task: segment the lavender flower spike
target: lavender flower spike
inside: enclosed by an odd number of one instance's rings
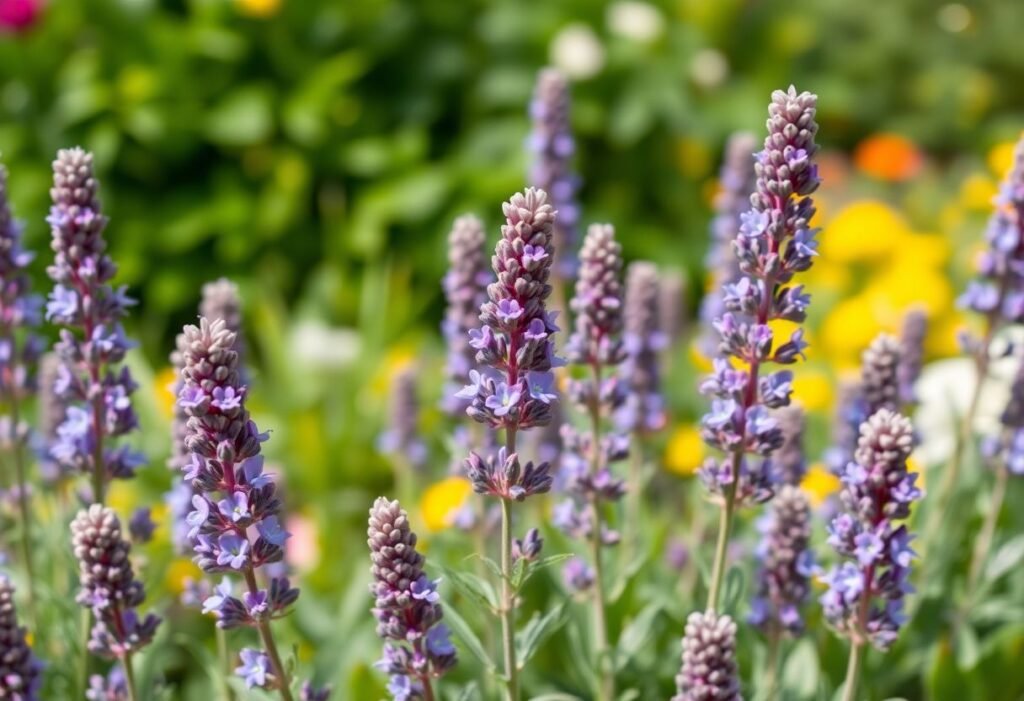
[[[122,362],[131,344],[126,338],[120,323],[133,301],[126,296],[124,288],[113,288],[110,283],[117,270],[107,253],[103,234],[107,221],[100,208],[91,154],[77,148],[59,151],[54,164],[54,185],[51,192],[53,203],[47,220],[51,227],[55,262],[46,269],[55,284],[46,307],[46,318],[63,327],[56,348],[64,364],[55,389],[68,403],[66,418],[58,430],[58,440],[51,454],[63,466],[92,476],[93,500],[102,501],[107,483],[111,478],[129,478],[144,459],[124,446],[116,446],[113,440],[135,429],[138,423],[129,397],[137,387]]]
[[[430,680],[440,677],[456,664],[457,658],[448,628],[441,620],[443,616],[436,581],[430,580],[423,571],[424,558],[416,549],[417,538],[410,528],[407,515],[398,502],[379,497],[370,510],[368,536],[374,582],[369,586],[376,599],[373,612],[378,622],[377,632],[385,641],[383,658],[375,665],[391,676],[390,688],[396,701],[434,699]]]
[[[709,612],[703,613],[691,613],[687,621],[682,646],[682,664],[680,672],[676,678],[677,692],[671,701],[742,701],[738,678],[738,669],[736,661],[736,626],[730,617]]]
[[[822,577],[828,588],[821,600],[826,618],[837,632],[851,641],[851,658],[859,658],[866,643],[886,651],[895,641],[905,617],[903,613],[904,599],[912,590],[909,580],[911,563],[915,555],[909,544],[913,537],[905,525],[896,525],[909,517],[911,505],[922,496],[916,485],[916,474],[908,472],[906,462],[914,443],[912,426],[908,418],[887,409],[880,409],[862,425],[855,458],[842,474],[841,511],[833,519],[829,529],[829,543],[844,560]],[[845,699],[855,698],[857,664],[852,664]]]
[[[470,381],[469,372],[475,365],[476,349],[470,345],[469,331],[477,326],[480,307],[487,299],[487,286],[493,278],[487,267],[486,238],[482,223],[475,216],[465,215],[455,220],[448,239],[448,271],[443,279],[442,284],[447,306],[441,328],[448,350],[445,372],[448,383],[441,407],[452,416],[464,414],[469,402],[455,396],[456,392]]]
[[[419,406],[416,383],[417,373],[412,366],[403,368],[397,372],[392,381],[390,404],[390,419],[388,428],[379,436],[378,447],[382,452],[391,456],[413,469],[422,468],[427,458],[427,448],[418,431]]]
[[[576,262],[573,256],[576,246],[579,211],[576,195],[580,179],[573,173],[571,162],[576,148],[570,125],[570,101],[568,81],[562,73],[552,68],[544,68],[538,75],[530,111],[533,127],[529,140],[529,146],[533,156],[529,179],[531,185],[548,193],[559,216],[552,229],[554,252],[554,276],[561,280],[570,280],[575,276]]]
[[[903,406],[911,406],[917,403],[914,386],[920,376],[924,359],[924,344],[928,328],[928,319],[926,313],[920,309],[911,309],[904,317],[899,341],[900,345],[900,360],[897,369],[900,400]]]
[[[37,701],[41,676],[42,664],[34,655],[27,641],[27,630],[19,625],[14,600],[14,587],[6,576],[0,575],[0,698],[9,699],[16,701]]]
[[[256,571],[283,559],[285,543],[290,534],[281,526],[281,505],[272,476],[264,473],[260,445],[268,436],[259,432],[245,406],[247,389],[241,381],[235,344],[237,335],[228,330],[223,318],[211,322],[204,317],[198,326],[185,326],[181,345],[183,362],[182,387],[178,401],[188,415],[185,443],[191,461],[183,468],[184,477],[196,492],[187,521],[199,566],[208,573],[224,572],[238,574],[245,583],[241,599],[234,595],[230,580],[226,580],[204,604],[204,609],[217,615],[219,627],[251,626],[257,629],[264,649],[246,651],[239,672],[248,683],[278,690],[284,701],[292,701],[289,678],[271,632],[270,621],[285,615],[300,593],[284,577],[268,576],[269,586],[261,588],[257,582]]]
[[[807,470],[807,465],[804,454],[803,437],[805,426],[805,417],[803,409],[795,405],[791,405],[780,409],[775,414],[784,440],[772,460],[774,464],[775,478],[782,484],[797,486],[801,483]]]
[[[752,603],[749,621],[773,637],[785,632],[795,634],[802,630],[803,622],[800,610],[810,594],[810,578],[815,568],[813,554],[809,548],[811,531],[809,502],[799,487],[785,485],[773,501],[771,509],[758,523],[762,537],[757,549],[758,566],[756,575],[757,591]]]
[[[660,354],[667,344],[666,335],[660,328],[660,293],[658,270],[651,262],[638,261],[630,265],[627,271],[624,304],[624,322],[623,345],[625,356],[621,372],[625,386],[625,398],[614,417],[617,428],[622,432],[646,435],[662,430],[667,420],[661,390]]]
[[[141,618],[136,611],[145,598],[144,586],[135,578],[129,558],[131,546],[122,534],[121,524],[114,511],[99,504],[94,504],[78,513],[70,526],[75,557],[78,561],[81,590],[76,598],[77,602],[91,609],[95,622],[88,645],[89,652],[105,658],[119,660],[123,668],[126,683],[129,687],[134,686],[132,671],[132,655],[151,642],[160,619],[151,613]],[[135,691],[131,690],[131,698],[137,698]]]
[[[783,443],[782,431],[770,411],[789,405],[792,391],[792,374],[788,369],[765,374],[763,366],[769,363],[789,366],[802,357],[806,343],[799,327],[786,339],[776,339],[769,323],[777,319],[803,323],[810,300],[800,284],[793,284],[794,276],[810,267],[816,254],[816,230],[809,226],[815,210],[810,196],[820,184],[813,158],[817,150],[814,139],[818,128],[815,122],[816,96],[791,89],[774,92],[769,106],[768,133],[763,149],[755,158],[756,189],[733,242],[733,250],[742,276],[722,288],[723,313],[713,322],[721,340],[712,375],[702,384],[701,391],[714,397],[710,412],[703,417],[703,440],[727,454],[721,461],[711,459],[701,470],[702,479],[724,508],[709,592],[708,609],[715,610],[721,586],[732,519],[737,505],[770,498],[775,487],[769,458]]]

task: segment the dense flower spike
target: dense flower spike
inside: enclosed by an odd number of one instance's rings
[[[817,169],[810,160],[816,151],[815,96],[792,89],[773,93],[765,148],[756,157],[756,192],[751,198],[753,208],[744,215],[733,245],[742,276],[722,289],[725,312],[713,324],[721,337],[719,349],[723,356],[715,360],[715,370],[701,388],[716,398],[703,422],[704,441],[730,454],[723,463],[706,465],[701,474],[713,493],[737,492],[758,499],[771,495],[771,471],[756,466],[745,454],[754,454],[766,458],[782,444],[778,423],[767,410],[790,404],[792,373],[785,370],[770,374],[760,374],[763,363],[792,364],[801,356],[806,345],[801,328],[794,331],[788,340],[776,339],[768,322],[779,319],[802,323],[810,299],[801,286],[788,284],[796,273],[809,268],[815,254],[815,230],[808,228],[815,209],[809,196],[818,186]],[[736,367],[730,357],[750,368]]]
[[[470,381],[469,372],[475,365],[476,349],[470,344],[469,331],[477,327],[480,307],[487,300],[487,287],[493,278],[487,266],[486,237],[482,222],[474,216],[464,215],[455,220],[448,239],[448,270],[441,283],[447,306],[441,328],[447,347],[447,357],[445,371],[448,383],[442,399],[442,408],[452,416],[464,415],[469,401],[456,396],[457,391]]]
[[[793,405],[777,410],[776,415],[783,438],[782,444],[772,459],[774,466],[776,480],[782,484],[798,486],[805,476],[807,469],[803,445],[803,437],[805,426],[805,416],[802,408]]]
[[[392,377],[390,404],[390,418],[387,429],[378,438],[378,447],[384,453],[394,457],[410,468],[417,469],[422,468],[428,456],[427,447],[418,431],[419,409],[416,381],[417,373],[414,367],[409,366],[401,369]]]
[[[530,111],[533,127],[529,140],[529,146],[533,156],[529,178],[531,185],[548,193],[559,217],[552,230],[555,263],[554,275],[562,279],[572,279],[576,270],[576,262],[573,256],[576,246],[579,211],[576,195],[580,179],[572,172],[572,159],[575,152],[575,144],[570,125],[570,98],[567,80],[560,71],[546,67],[538,75]]]
[[[898,411],[900,407],[900,394],[899,369],[901,361],[900,342],[889,334],[879,334],[862,354],[861,375],[861,392],[864,405],[865,416],[870,416],[881,408]]]
[[[245,382],[246,372],[243,361],[245,345],[242,329],[242,304],[237,285],[224,278],[203,285],[199,308],[200,316],[213,320],[222,319],[227,330],[235,335],[233,349],[236,354],[241,381]],[[188,534],[192,527],[187,522],[188,515],[192,509],[192,501],[195,491],[189,481],[176,481],[165,497],[171,515],[171,539],[179,553],[185,553],[191,548],[192,542]],[[171,451],[167,464],[171,470],[185,470],[191,461],[191,454],[185,443],[187,434],[188,412],[182,404],[175,402],[171,425]],[[187,342],[184,334],[177,334],[175,350],[170,355],[171,366],[175,371],[175,382],[171,388],[175,396],[179,395],[183,387],[182,373]]]
[[[120,324],[131,301],[122,289],[109,285],[117,269],[105,251],[103,232],[108,221],[100,209],[91,154],[76,148],[59,151],[53,164],[54,184],[51,193],[53,203],[47,220],[51,226],[54,263],[46,269],[55,285],[47,303],[46,318],[63,327],[56,349],[64,364],[55,389],[68,403],[66,418],[58,430],[58,440],[51,453],[64,467],[92,475],[93,499],[102,500],[106,483],[112,478],[129,478],[144,459],[126,447],[116,445],[111,441],[137,428],[137,420],[129,397],[136,387],[126,366],[120,366],[130,345]]]
[[[677,693],[671,701],[741,701],[736,654],[736,625],[729,616],[716,614],[709,611],[691,613],[687,621],[682,646],[682,664],[680,672],[676,677]]]
[[[398,502],[379,497],[369,511],[368,544],[371,554],[373,582],[370,587],[376,598],[373,612],[378,622],[377,632],[385,641],[383,658],[376,665],[391,676],[390,690],[397,701],[433,698],[429,690],[431,680],[440,677],[455,665],[457,659],[448,628],[441,620],[443,615],[436,581],[430,580],[423,571],[424,558],[416,549],[417,537],[411,530],[407,515]]]
[[[666,346],[666,337],[660,327],[660,295],[658,271],[652,263],[640,261],[631,264],[627,270],[624,310],[623,346],[625,357],[621,372],[624,383],[625,395],[622,403],[615,413],[615,422],[618,429],[624,433],[651,434],[665,427],[666,415],[661,390],[660,354]]]
[[[912,589],[909,583],[910,567],[914,554],[910,546],[911,537],[906,526],[896,523],[909,517],[911,504],[922,495],[916,484],[916,474],[908,472],[906,462],[914,443],[912,426],[908,418],[887,409],[880,409],[862,425],[854,461],[848,464],[842,475],[841,510],[832,520],[828,542],[845,560],[823,577],[829,588],[821,598],[826,617],[839,633],[850,638],[854,646],[869,642],[883,651],[892,645],[904,620],[904,598]]]
[[[590,227],[580,252],[581,266],[574,296],[570,303],[575,319],[575,325],[565,350],[568,361],[580,365],[612,365],[620,363],[624,358],[621,335],[623,323],[622,259],[621,246],[615,239],[613,226],[606,224],[595,224]]]
[[[800,610],[810,594],[810,579],[814,572],[814,558],[809,546],[811,532],[809,503],[806,496],[798,487],[786,485],[779,491],[768,512],[758,522],[761,539],[756,552],[758,563],[756,579],[757,590],[751,605],[750,623],[770,633],[797,633],[804,627]]]
[[[95,621],[88,647],[93,654],[112,659],[120,659],[126,665],[130,664],[130,656],[151,641],[161,619],[151,614],[140,618],[135,609],[142,604],[145,597],[143,585],[135,578],[129,558],[131,546],[123,536],[119,519],[113,511],[99,504],[94,504],[79,512],[71,524],[72,542],[75,556],[78,562],[81,589],[76,599],[82,605],[92,609]]]
[[[998,435],[989,437],[982,442],[982,453],[988,458],[1002,463],[1011,474],[1024,477],[1024,362],[1023,360],[1010,387],[1010,395],[1006,406],[999,419],[1004,430]]]
[[[58,440],[58,430],[66,415],[67,404],[55,389],[63,364],[57,353],[49,352],[41,356],[38,363],[38,398],[36,431],[34,435],[34,449],[37,455],[40,475],[47,482],[55,482],[69,475],[68,470],[52,457],[52,450]]]
[[[686,280],[682,271],[677,268],[670,268],[660,272],[658,279],[658,328],[664,341],[666,348],[675,344],[684,334],[684,330],[688,315],[686,307],[687,301]]]
[[[977,268],[979,279],[969,284],[959,301],[962,306],[986,316],[991,331],[1007,323],[1019,323],[1024,321],[1024,136],[1016,147],[1013,164],[995,199],[996,208],[989,221],[986,236],[988,248],[978,257]],[[977,348],[979,352],[987,352],[987,348]]]
[[[899,400],[904,407],[914,405],[917,400],[914,387],[920,375],[924,360],[924,344],[928,329],[928,317],[922,309],[911,309],[904,317],[899,342],[899,361],[897,369],[897,376],[899,384]]]
[[[0,575],[0,698],[16,701],[34,701],[39,698],[38,693],[41,676],[42,665],[34,655],[27,641],[27,630],[19,625],[14,600],[14,587],[6,576]]]
[[[700,315],[704,328],[699,342],[701,351],[708,356],[716,355],[719,339],[713,323],[724,313],[724,286],[738,281],[741,273],[733,248],[733,242],[742,225],[742,218],[750,207],[750,197],[755,189],[755,171],[752,157],[756,148],[756,139],[753,134],[742,132],[731,135],[728,141],[719,177],[720,189],[714,201],[715,215],[711,223],[711,244],[705,259],[705,266],[711,277],[707,286],[708,292],[701,302]]]
[[[287,534],[279,516],[281,505],[272,476],[264,473],[260,444],[266,439],[250,418],[245,405],[247,390],[240,377],[235,333],[231,332],[223,319],[211,321],[203,317],[199,326],[186,326],[179,347],[182,353],[182,386],[178,401],[188,416],[185,443],[191,459],[182,469],[195,492],[187,519],[199,566],[206,572],[231,572],[240,575],[246,584],[242,598],[236,597],[227,578],[204,604],[204,610],[216,614],[220,628],[248,625],[259,629],[265,649],[244,659],[239,673],[248,683],[258,681],[268,688],[277,688],[285,699],[291,700],[288,681],[269,628],[269,620],[285,615],[300,593],[283,577],[269,576],[267,589],[257,586],[256,569],[282,561]],[[264,656],[268,661],[270,674],[258,675],[258,668]]]

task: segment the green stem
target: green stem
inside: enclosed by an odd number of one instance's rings
[[[519,701],[519,695],[514,634],[514,608],[513,593],[511,589],[512,564],[511,549],[511,505],[509,500],[501,499],[502,518],[501,527],[501,563],[502,575],[501,598],[501,620],[505,675],[507,680],[506,697],[507,701]],[[514,443],[514,437],[508,441]]]
[[[706,609],[714,612],[718,606],[724,575],[728,546],[734,515],[740,463],[742,459],[742,453],[736,451],[733,455],[732,470],[732,479],[726,490],[724,501],[721,506],[720,519],[714,562],[711,576]]]
[[[88,608],[83,608],[80,617],[80,640],[77,678],[79,682],[79,686],[80,692],[76,698],[84,698],[85,693],[88,688],[89,680],[89,661],[88,642],[91,636],[91,610]]]
[[[20,539],[22,560],[27,580],[27,603],[34,632],[39,630],[35,601],[35,586],[34,569],[31,554],[31,518],[27,479],[24,460],[23,443],[19,435],[20,413],[20,405],[16,389],[11,395],[11,439],[19,496]]]
[[[600,501],[595,493],[591,493],[589,499],[592,515],[592,525],[589,541],[594,574],[593,595],[592,599],[593,605],[595,652],[600,672],[599,697],[602,701],[613,701],[615,694],[614,668],[609,642],[605,596],[605,586],[602,562],[602,540],[603,522]],[[591,475],[595,475],[602,469],[601,458],[601,411],[600,400],[595,398],[590,407],[591,431],[590,449],[591,453],[590,467]],[[595,396],[601,386],[601,365],[596,363],[591,367]]]
[[[274,674],[277,680],[277,687],[283,701],[293,701],[289,677],[281,658],[268,620],[264,619],[259,621],[257,627],[264,649],[269,657]],[[245,579],[250,593],[256,594],[259,590],[254,571],[251,564],[245,572]]]
[[[624,563],[629,564],[639,549],[640,527],[639,521],[641,512],[644,475],[644,455],[642,437],[638,432],[633,432],[629,460],[629,481],[627,491],[627,505],[625,543],[624,555],[623,559]]]
[[[122,665],[124,672],[129,701],[138,701],[140,697],[138,696],[132,663],[132,654],[129,652],[124,654],[121,658]]]
[[[864,648],[864,644],[859,642],[854,641],[851,646],[846,676],[842,698],[842,701],[855,701],[856,697],[861,668],[863,664]]]
[[[782,643],[782,637],[779,632],[777,627],[773,626],[769,634],[768,645],[768,654],[766,662],[766,671],[764,685],[766,689],[766,694],[765,698],[770,700],[778,697],[778,670],[782,657],[781,653]]]
[[[975,544],[972,555],[964,598],[964,606],[970,606],[982,569],[992,545],[999,516],[1002,510],[1007,491],[1009,472],[1004,462],[1000,462],[997,468],[996,480],[993,489],[990,506],[986,513],[983,525]]]
[[[230,656],[227,641],[226,633],[221,627],[215,627],[215,634],[221,670],[219,675],[222,697],[224,701],[235,701],[234,693],[230,684],[229,679],[232,673]]]

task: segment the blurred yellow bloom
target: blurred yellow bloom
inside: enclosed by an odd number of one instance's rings
[[[423,495],[420,506],[423,521],[429,531],[436,532],[442,530],[450,526],[458,511],[465,503],[472,490],[469,481],[462,477],[449,477],[428,487]]]
[[[154,377],[154,387],[156,404],[162,416],[169,419],[173,416],[176,399],[174,391],[174,387],[177,382],[177,372],[173,367],[169,366],[160,370]]]
[[[916,483],[919,488],[923,488],[925,484],[925,470],[922,469],[914,454],[912,454],[907,461],[907,466],[908,472],[917,474],[917,481]]]
[[[817,508],[831,495],[838,491],[841,485],[841,481],[820,463],[813,463],[801,483],[801,488],[807,493],[811,506]]]
[[[885,203],[873,200],[862,200],[851,203],[838,212],[822,233],[821,250],[823,258],[842,263],[871,261],[882,257],[897,249],[903,236],[908,232],[908,225],[901,215]]]
[[[139,503],[139,494],[135,481],[131,480],[113,480],[108,487],[106,498],[106,505],[115,511],[123,521],[127,518]]]
[[[825,292],[842,293],[849,287],[852,279],[851,273],[848,266],[836,263],[826,258],[819,258],[806,274],[804,280],[808,288],[818,292]]]
[[[377,369],[370,383],[371,392],[378,397],[386,396],[396,375],[412,364],[416,356],[414,348],[407,345],[398,345],[388,350]]]
[[[692,342],[689,347],[689,355],[690,361],[694,368],[703,373],[710,372],[713,368],[712,360],[703,353],[696,342]]]
[[[803,370],[795,374],[793,385],[793,398],[808,412],[824,411],[831,406],[833,398],[832,382],[826,374],[816,370]]]
[[[919,173],[924,163],[923,155],[914,143],[905,137],[895,134],[882,133],[870,136],[862,141],[855,149],[853,159],[857,168],[871,177],[892,182],[900,182],[912,179]]]
[[[693,475],[700,466],[704,458],[705,446],[701,436],[699,426],[692,424],[681,424],[676,427],[671,434],[667,443],[664,461],[667,469],[681,475]]]
[[[972,174],[963,181],[960,191],[960,203],[968,209],[978,211],[989,211],[992,207],[993,199],[997,193],[997,183],[991,178],[982,174]]]
[[[712,163],[712,156],[711,151],[707,144],[697,139],[690,137],[684,137],[677,141],[675,150],[677,167],[682,174],[690,178],[696,179],[702,177],[710,171]]]
[[[1016,146],[1016,141],[1008,141],[997,144],[989,151],[987,159],[988,165],[993,175],[1000,180],[1004,178],[1010,170],[1013,163],[1014,153]]]
[[[186,580],[190,579],[196,581],[200,580],[203,574],[199,567],[189,559],[183,558],[176,558],[168,565],[165,576],[165,586],[167,590],[177,596],[181,594],[184,590]]]
[[[862,293],[838,303],[827,316],[820,332],[822,344],[828,357],[840,368],[851,363],[856,364],[861,352],[871,341],[880,330],[872,308],[871,297]]]
[[[914,265],[918,267],[931,266],[943,266],[948,262],[952,254],[952,247],[948,238],[940,234],[932,233],[908,233],[901,237],[899,248],[894,251],[895,259],[890,263],[890,267],[899,267],[905,265]]]
[[[872,279],[862,294],[869,300],[870,308],[877,325],[886,328],[897,328],[907,309],[917,306],[923,308],[932,319],[953,308],[953,290],[948,278],[944,273],[934,268],[905,264],[894,264]]]
[[[256,18],[267,18],[277,14],[282,4],[282,0],[235,0],[236,7],[241,14]]]
[[[976,332],[980,331],[977,318],[973,315],[966,314],[958,310],[952,310],[948,313],[929,322],[929,330],[925,342],[926,356],[937,358],[957,356],[961,353],[957,339],[958,333],[963,330],[972,328]]]
[[[940,208],[938,219],[940,229],[945,232],[953,232],[960,228],[963,223],[965,215],[965,209],[958,203],[949,203]]]
[[[768,322],[768,325],[772,332],[773,336],[773,347],[776,348],[789,341],[794,331],[803,328],[803,338],[809,345],[805,352],[808,358],[813,357],[814,341],[809,329],[804,325],[792,321],[780,319],[775,319]]]

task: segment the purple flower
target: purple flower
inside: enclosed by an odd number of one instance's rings
[[[218,506],[220,513],[234,523],[250,520],[251,516],[249,509],[248,497],[246,493],[241,491],[236,491],[226,498],[219,501]]]
[[[5,575],[0,575],[0,651],[3,661],[3,673],[0,677],[0,697],[25,701],[37,701],[41,680],[42,664],[35,656],[26,638],[26,629],[19,625],[14,598],[15,590],[9,579]]]
[[[677,693],[671,701],[741,701],[738,670],[736,659],[736,625],[728,615],[718,615],[712,611],[702,613],[691,613],[687,620],[682,645],[681,669],[676,677]]]
[[[213,590],[213,594],[205,599],[202,603],[202,613],[207,614],[213,612],[219,611],[226,601],[233,597],[232,592],[232,584],[226,576]]]
[[[240,651],[241,665],[235,669],[235,673],[244,679],[247,688],[266,687],[268,683],[268,679],[272,677],[271,667],[269,657],[263,651],[249,648],[244,648]]]
[[[248,540],[233,533],[225,533],[219,537],[217,544],[219,552],[217,556],[217,564],[235,570],[242,570],[248,561],[250,545]]]

